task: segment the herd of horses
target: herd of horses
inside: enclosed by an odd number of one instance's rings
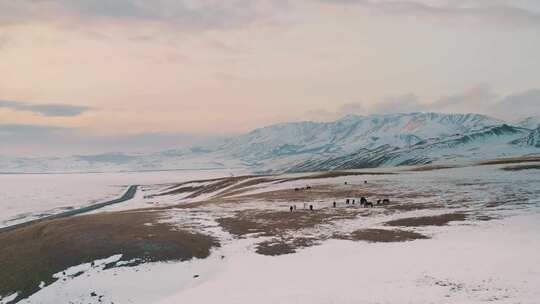
[[[368,201],[365,197],[361,197],[358,201],[360,206],[366,208],[372,208],[375,206],[373,205],[389,204],[390,200],[386,198],[384,199],[378,199],[375,204],[372,202]],[[347,198],[346,200],[345,198],[345,205],[355,205],[357,200],[355,199],[351,199]],[[294,191],[309,190],[311,189],[311,186],[307,186],[303,188],[294,188]],[[293,205],[289,207],[291,213],[292,212],[296,210],[296,205]],[[337,203],[335,200],[332,205],[333,208],[337,208]],[[314,208],[312,204],[309,205],[309,210],[314,211],[313,207]],[[343,184],[347,185],[347,181]],[[367,181],[363,182],[367,184]]]

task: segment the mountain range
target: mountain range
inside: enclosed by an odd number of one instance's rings
[[[372,115],[367,116],[349,115],[333,122],[303,122],[283,123],[261,128],[239,136],[216,140],[203,146],[143,154],[112,153],[96,155],[82,155],[66,157],[28,158],[0,156],[0,172],[50,172],[105,171],[186,169],[211,169],[242,168],[258,172],[295,172],[425,164],[449,163],[461,161],[492,159],[502,157],[540,154],[540,116],[532,116],[518,122],[509,122],[479,114],[411,113]]]

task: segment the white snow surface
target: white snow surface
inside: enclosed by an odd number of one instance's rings
[[[517,217],[479,226],[456,228],[431,240],[384,244],[355,243],[347,241],[330,241],[320,246],[307,249],[295,254],[276,258],[257,255],[248,251],[241,252],[228,258],[221,267],[227,269],[202,280],[197,285],[181,291],[160,303],[164,304],[185,302],[190,303],[291,303],[479,303],[490,301],[501,303],[535,303],[540,296],[540,257],[537,253],[540,248],[539,238],[535,233],[540,227],[540,216],[537,214]]]
[[[62,174],[0,174],[0,227],[8,226],[45,216],[62,212],[73,208],[77,208],[113,199],[123,194],[127,186],[132,185],[159,184],[153,187],[160,187],[164,184],[199,179],[230,176],[231,172],[238,173],[238,171],[224,170],[180,170],[176,171],[131,172],[117,173],[84,173]],[[121,204],[123,206],[137,206],[136,201],[130,200]],[[135,198],[142,198],[142,192],[138,191]]]
[[[276,257],[261,256],[253,252],[250,241],[246,240],[231,243],[216,251],[209,258],[181,263],[158,263],[142,265],[130,268],[123,267],[104,270],[99,267],[91,268],[83,275],[64,281],[58,281],[35,294],[22,303],[97,303],[100,295],[105,303],[254,303],[516,303],[536,303],[540,295],[540,239],[537,232],[540,228],[540,213],[516,216],[477,225],[453,227],[429,240],[420,240],[404,243],[370,243],[333,240],[301,251],[295,254]],[[90,296],[93,291],[98,296]]]
[[[61,279],[42,289],[21,303],[155,303],[162,304],[185,303],[427,303],[538,303],[540,295],[540,174],[538,170],[510,172],[499,169],[505,165],[494,165],[419,172],[402,172],[398,175],[354,176],[270,184],[264,186],[266,191],[302,186],[334,183],[342,187],[359,187],[366,178],[369,186],[386,187],[389,195],[421,190],[432,193],[442,203],[452,210],[417,210],[394,214],[386,214],[373,208],[373,214],[366,218],[342,221],[338,223],[295,232],[299,235],[320,234],[349,231],[364,228],[389,228],[381,225],[386,221],[398,218],[438,214],[459,211],[477,212],[497,218],[490,221],[467,220],[440,227],[423,227],[411,229],[432,238],[400,243],[372,243],[341,240],[328,240],[317,246],[301,249],[297,253],[273,257],[255,254],[255,244],[265,239],[256,236],[237,239],[221,229],[214,219],[235,210],[256,208],[286,210],[289,204],[258,201],[237,206],[224,204],[197,210],[171,210],[165,221],[182,225],[190,221],[200,223],[199,231],[219,238],[223,246],[214,249],[208,258],[181,262],[154,263],[135,266],[104,269],[99,261],[92,267],[87,264],[71,267]],[[160,192],[166,185],[145,185],[146,191],[137,198],[135,205],[119,204],[106,209],[113,211],[146,206],[151,199],[156,204],[189,202],[181,197],[143,198],[147,194]],[[406,202],[418,203],[432,198],[403,198]],[[495,208],[486,208],[487,204],[502,201],[508,203]],[[317,208],[327,207],[328,202],[313,202]],[[254,187],[250,193],[262,192],[261,188]],[[107,262],[118,260],[119,256],[112,256]],[[76,277],[72,275],[80,271],[84,272]]]

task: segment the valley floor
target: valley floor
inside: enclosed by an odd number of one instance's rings
[[[139,303],[486,303],[536,303],[540,295],[540,173],[536,163],[506,164],[497,163],[458,168],[428,167],[262,176],[245,176],[142,185],[135,199],[84,215],[42,223],[0,235],[0,287],[1,303]],[[374,203],[373,209],[358,205],[361,196]],[[377,200],[390,199],[387,203],[377,205]]]

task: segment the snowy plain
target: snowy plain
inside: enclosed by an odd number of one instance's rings
[[[161,304],[184,303],[486,303],[538,303],[540,296],[540,170],[506,171],[500,169],[505,165],[493,165],[418,172],[403,171],[395,175],[352,176],[262,184],[253,186],[242,196],[308,185],[315,187],[331,184],[337,187],[359,186],[368,178],[370,187],[380,187],[391,197],[419,191],[432,194],[440,203],[451,209],[491,217],[488,221],[470,219],[445,226],[428,226],[413,229],[431,238],[406,242],[384,243],[328,239],[317,246],[302,249],[293,254],[266,256],[256,253],[254,247],[263,237],[236,238],[221,228],[214,218],[241,209],[286,209],[289,204],[264,201],[255,201],[236,206],[229,204],[209,206],[197,212],[171,211],[169,221],[180,226],[187,221],[199,223],[202,231],[218,238],[223,246],[214,249],[209,258],[180,262],[154,263],[104,269],[104,263],[86,264],[74,267],[56,275],[63,278],[46,287],[20,303],[156,303]],[[139,192],[133,200],[108,207],[103,212],[141,208],[150,205],[163,205],[197,201],[201,199],[187,199],[182,195],[146,197],[162,191],[174,182],[202,179],[201,175],[185,176],[168,173],[166,177],[158,173],[152,176],[125,176],[111,178],[108,185],[142,184],[145,192]],[[341,221],[328,226],[294,232],[298,234],[322,234],[366,228],[381,228],[385,222],[399,218],[440,214],[449,210],[413,210],[398,214],[387,214],[374,209],[369,217]],[[407,203],[423,203],[432,199],[411,197]],[[227,176],[228,172],[206,172],[207,177]],[[316,208],[324,208],[329,202],[315,201]],[[84,274],[74,277],[68,275],[82,270]],[[499,206],[487,208],[495,202],[505,202]],[[108,262],[119,260],[117,256],[111,256]],[[205,199],[221,192],[206,194]]]
[[[70,209],[89,205],[113,199],[122,195],[129,185],[162,184],[198,179],[224,177],[242,172],[227,170],[177,170],[175,171],[158,171],[107,173],[27,174],[0,174],[0,227],[12,225],[48,215],[59,213]]]

